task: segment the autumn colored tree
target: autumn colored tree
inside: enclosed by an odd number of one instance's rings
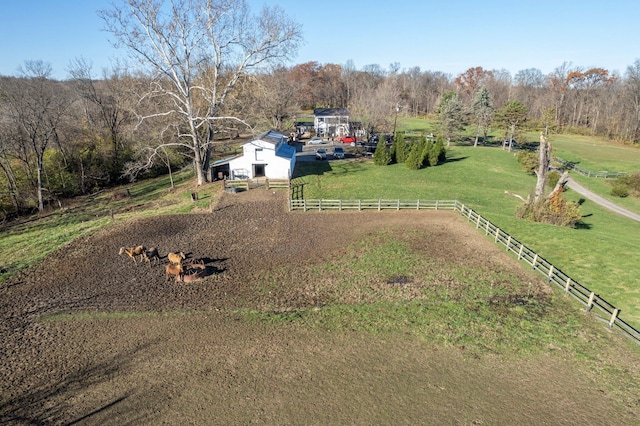
[[[463,100],[469,99],[470,100],[488,78],[492,77],[493,73],[494,72],[485,70],[479,66],[477,67],[469,68],[463,73],[459,75],[455,78],[455,83],[458,88]]]

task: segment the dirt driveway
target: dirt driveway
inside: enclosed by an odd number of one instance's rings
[[[295,276],[290,282],[273,282],[275,292],[265,290],[274,270],[285,265],[311,266],[341,254],[346,246],[383,227],[403,232],[419,229],[430,233],[438,244],[424,243],[424,255],[457,260],[469,265],[490,263],[496,269],[506,268],[527,278],[527,272],[451,212],[287,213],[284,192],[256,191],[224,195],[213,213],[154,217],[116,226],[68,246],[9,281],[0,289],[0,375],[1,379],[0,424],[17,424],[389,424],[601,424],[602,417],[612,423],[629,424],[633,412],[623,414],[613,397],[575,369],[573,362],[552,355],[525,360],[473,355],[460,348],[438,348],[410,336],[369,334],[349,331],[333,332],[251,320],[251,312],[271,307],[315,306],[320,301],[305,291],[305,276]],[[117,254],[120,247],[141,244],[158,247],[163,257],[170,251],[181,251],[206,263],[205,279],[189,284],[166,281],[162,265],[137,264]]]

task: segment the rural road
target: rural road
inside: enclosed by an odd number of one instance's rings
[[[640,214],[635,213],[621,207],[587,189],[572,179],[570,177],[567,183],[567,187],[573,190],[587,199],[588,199],[601,206],[621,215],[634,220],[640,222]]]

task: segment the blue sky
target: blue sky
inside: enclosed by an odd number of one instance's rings
[[[405,0],[387,1],[315,0],[247,0],[256,13],[264,4],[281,6],[291,18],[302,25],[305,42],[292,64],[310,62],[346,64],[350,59],[358,69],[370,64],[378,64],[386,70],[391,63],[399,63],[402,69],[418,66],[422,70],[439,71],[457,75],[471,67],[480,66],[486,69],[505,69],[513,75],[520,70],[536,67],[546,74],[566,62],[583,68],[600,67],[624,73],[627,67],[640,57],[640,0],[634,0],[546,0],[530,1],[509,0]],[[0,75],[16,75],[18,67],[28,60],[42,60],[52,65],[55,78],[66,79],[69,64],[74,58],[83,57],[91,61],[96,75],[115,58],[127,56],[124,51],[112,48],[109,42],[110,34],[104,31],[104,24],[95,11],[111,7],[112,0],[0,0]]]

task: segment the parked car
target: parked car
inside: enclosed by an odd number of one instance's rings
[[[339,141],[343,143],[347,143],[349,144],[354,143],[356,142],[356,138],[353,136],[343,136],[339,138]]]
[[[324,148],[317,148],[316,151],[315,156],[316,160],[326,160],[327,156],[326,149]]]
[[[318,137],[314,137],[308,141],[308,144],[324,144],[325,142],[322,138]]]
[[[333,157],[337,159],[344,159],[345,155],[344,150],[342,147],[335,147],[333,151]]]

